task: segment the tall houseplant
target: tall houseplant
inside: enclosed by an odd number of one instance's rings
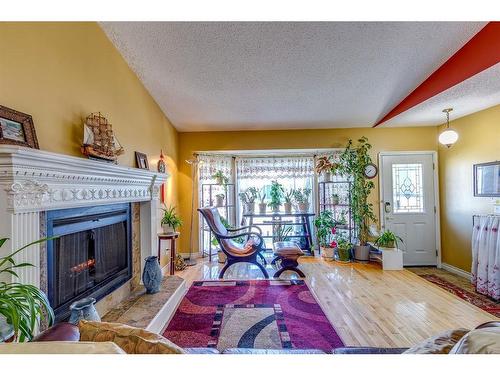
[[[44,319],[50,327],[54,321],[54,314],[46,295],[35,286],[14,282],[0,281],[0,325],[5,324],[11,326],[13,331],[15,340],[22,342],[32,340],[37,326]],[[5,280],[9,277],[18,278],[17,271],[23,268],[35,266],[29,263],[15,263],[14,256],[30,246],[48,240],[44,238],[29,244],[15,251],[11,254],[0,258],[0,280]],[[0,247],[2,247],[8,239],[3,237],[0,241]]]
[[[350,188],[352,215],[358,231],[358,244],[354,246],[354,256],[356,260],[367,261],[369,258],[369,246],[367,243],[369,232],[369,224],[376,221],[372,204],[368,202],[368,198],[374,187],[374,182],[365,178],[365,167],[372,162],[369,152],[372,146],[366,137],[361,137],[356,145],[353,145],[353,141],[349,140],[345,149],[340,156],[340,164],[338,168],[339,172],[352,178],[352,183]]]
[[[274,212],[279,212],[280,206],[281,205],[284,192],[283,186],[278,182],[275,179],[271,184],[270,195],[270,199],[271,199],[268,205],[272,210]]]

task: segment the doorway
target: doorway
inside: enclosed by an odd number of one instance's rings
[[[439,201],[437,179],[437,152],[423,151],[421,152],[384,152],[379,154],[380,176],[380,214],[382,230],[389,230],[402,238],[403,262],[404,266],[440,266],[439,206]]]

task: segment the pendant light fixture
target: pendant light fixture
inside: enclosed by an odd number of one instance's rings
[[[449,127],[449,115],[453,108],[448,108],[443,110],[444,113],[446,113],[447,122],[446,125],[446,129],[440,134],[438,139],[440,143],[444,145],[449,148],[458,140],[459,136],[457,132],[453,129]]]

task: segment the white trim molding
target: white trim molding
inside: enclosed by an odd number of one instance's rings
[[[441,262],[441,268],[447,271],[457,275],[465,278],[469,280],[471,279],[471,273],[463,270],[459,268],[443,262],[442,264]]]

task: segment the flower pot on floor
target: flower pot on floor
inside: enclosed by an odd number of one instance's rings
[[[369,254],[370,246],[368,245],[360,246],[362,245],[355,245],[354,248],[354,257],[355,261],[362,262],[368,262],[369,260]]]
[[[259,212],[260,214],[264,214],[266,213],[267,205],[266,203],[259,203]]]
[[[351,249],[349,248],[337,248],[337,261],[338,261],[342,263],[346,263],[350,262],[351,254]]]
[[[309,206],[310,206],[309,202],[305,203],[298,203],[297,206],[298,212],[303,213],[307,213],[309,210]]]
[[[286,214],[290,214],[292,211],[292,203],[288,202],[284,203],[284,210]]]
[[[166,234],[170,234],[175,232],[174,228],[170,225],[166,224],[162,224],[163,233]]]
[[[325,247],[321,246],[321,255],[324,259],[329,260],[333,260],[334,256],[334,248],[330,247]]]

